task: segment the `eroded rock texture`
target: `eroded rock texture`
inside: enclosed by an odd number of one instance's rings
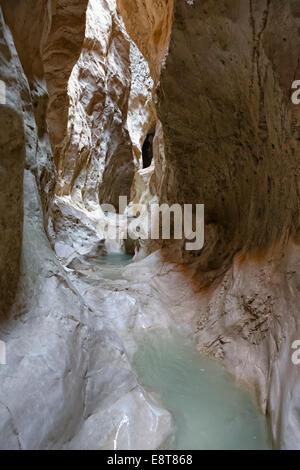
[[[222,0],[218,2],[208,1],[176,1],[170,51],[161,80],[159,116],[163,125],[166,147],[166,171],[162,176],[160,197],[163,202],[205,203],[206,240],[203,252],[186,252],[176,243],[166,244],[165,257],[169,260],[184,263],[192,273],[195,284],[202,293],[199,297],[198,340],[201,348],[221,357],[238,378],[251,384],[256,390],[261,404],[270,413],[276,445],[297,448],[299,443],[299,370],[290,363],[291,338],[299,336],[299,271],[296,267],[299,249],[291,243],[299,240],[299,109],[291,103],[291,84],[299,74],[299,12],[295,1]]]
[[[74,207],[71,192],[71,185],[67,191],[68,207],[65,199],[55,196],[54,187],[61,188],[52,159],[60,149],[60,138],[87,138],[88,152],[94,151],[90,138],[99,122],[95,119],[88,120],[88,111],[98,117],[102,112],[107,121],[106,138],[102,127],[103,142],[109,143],[108,134],[117,128],[128,136],[127,148],[131,146],[126,128],[127,98],[130,86],[127,82],[127,62],[117,54],[124,49],[114,15],[113,2],[89,2],[87,16],[83,2],[62,1],[54,2],[2,2],[0,21],[1,44],[0,77],[6,84],[6,104],[1,104],[1,199],[1,294],[0,337],[6,344],[8,364],[1,366],[0,409],[0,448],[5,449],[47,449],[156,448],[162,445],[171,430],[171,417],[168,412],[156,405],[139,384],[127,356],[120,338],[111,322],[105,320],[106,313],[99,311],[99,302],[92,306],[80,295],[87,287],[79,283],[75,285],[53,251],[45,232],[45,225],[55,240],[56,234],[52,229],[58,205],[56,221],[71,253],[84,254],[82,239],[89,248],[102,240],[89,240],[91,232],[96,238],[92,217],[88,217],[82,207]],[[107,54],[114,58],[106,72],[116,88],[110,90],[114,97],[105,93],[107,82],[103,83],[99,74],[99,90],[93,81],[105,65],[100,46],[95,39],[98,33]],[[102,174],[99,169],[96,179],[87,176],[85,189],[90,191],[89,203],[97,202],[98,178]],[[74,158],[72,166],[65,161],[65,177],[82,170],[88,174],[89,160],[81,167],[82,161]],[[75,226],[78,234],[74,248],[70,230]],[[82,82],[72,81],[71,72],[82,77]],[[113,64],[126,75],[119,79]],[[104,41],[111,27],[115,36],[108,35],[109,45]],[[61,178],[60,153],[56,163]],[[125,39],[125,59],[130,43]],[[94,91],[99,91],[98,100],[93,101]],[[117,110],[119,95],[123,112]],[[98,163],[105,167],[100,154]],[[63,50],[59,38],[67,45]],[[100,22],[100,26],[93,22],[96,17]],[[84,57],[84,66],[81,60],[81,51]],[[67,253],[63,245],[62,255]],[[68,134],[70,128],[76,130]]]
[[[133,332],[147,328],[192,325],[199,350],[219,358],[239,381],[253,389],[263,410],[269,415],[275,446],[285,448],[300,448],[298,368],[291,363],[291,343],[300,337],[299,312],[299,169],[298,152],[300,123],[299,108],[290,103],[291,83],[299,77],[300,9],[295,0],[176,0],[170,48],[167,58],[174,4],[173,0],[1,0],[0,77],[6,84],[6,103],[0,106],[1,223],[0,256],[0,339],[7,344],[8,365],[0,368],[0,448],[47,449],[157,448],[163,445],[173,426],[169,413],[156,404],[139,384],[127,354],[134,349]],[[98,225],[114,224],[114,217],[105,217],[98,203],[111,203],[118,207],[118,195],[131,196],[131,203],[148,204],[152,201],[206,204],[206,242],[202,252],[185,252],[183,242],[144,244],[144,249],[162,248],[164,264],[157,252],[116,276],[116,271],[107,278],[91,263],[108,250],[133,250],[115,241],[106,242]],[[153,137],[153,160],[150,167],[142,169],[142,148],[148,134]],[[123,231],[124,215],[118,228]]]
[[[247,1],[219,2],[217,6],[213,1],[201,2],[177,2],[171,44],[166,69],[162,77],[162,103],[160,110],[166,140],[168,165],[162,197],[175,202],[205,203],[207,232],[206,247],[199,263],[199,271],[212,272],[212,278],[230,263],[234,254],[241,250],[260,252],[291,236],[298,239],[299,216],[298,185],[299,164],[297,160],[299,124],[299,110],[290,101],[292,82],[299,72],[298,49],[300,39],[298,34],[299,18],[292,13],[291,2],[273,1],[266,2]]]
[[[45,222],[48,217],[49,208],[54,192],[56,174],[52,159],[52,155],[48,132],[48,126],[46,120],[48,101],[48,91],[44,73],[43,58],[43,49],[48,38],[51,22],[54,2],[48,1],[29,1],[25,2],[18,0],[9,1],[3,0],[1,5],[6,22],[12,33],[14,45],[18,59],[14,61],[13,67],[18,60],[23,71],[22,78],[24,91],[20,95],[19,106],[21,106],[24,120],[26,145],[26,167],[35,174],[42,198]]]
[[[131,38],[135,41],[139,48],[146,58],[149,64],[153,80],[157,83],[160,77],[161,66],[166,54],[169,41],[172,23],[174,0],[148,0],[139,2],[137,1],[132,2],[129,0],[117,0],[117,5],[124,21],[128,32]]]
[[[129,63],[130,42],[115,8],[115,1],[90,1],[87,8],[85,36],[80,55],[72,72],[68,85],[68,93],[70,100],[68,115],[68,128],[61,146],[58,167],[59,177],[57,195],[71,195],[89,204],[99,202],[99,193],[101,202],[117,206],[119,194],[129,195],[134,170],[131,144],[126,124],[131,78]]]
[[[5,83],[4,98],[0,105],[0,124],[1,128],[0,139],[0,180],[1,188],[0,211],[0,227],[1,232],[0,245],[0,310],[2,315],[7,312],[14,298],[19,276],[19,269],[22,239],[23,215],[23,177],[25,158],[25,141],[21,103],[21,94],[27,93],[20,63],[14,49],[11,34],[4,24],[1,12],[0,34],[1,38],[0,79]]]

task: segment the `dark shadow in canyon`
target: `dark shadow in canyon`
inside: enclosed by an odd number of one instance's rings
[[[22,244],[23,218],[23,178],[25,158],[25,142],[23,122],[17,112],[7,105],[0,105],[0,126],[1,130],[0,137],[0,185],[1,189],[0,208],[0,230],[1,234],[0,245],[0,319],[5,317],[8,313],[14,301],[17,289],[20,273],[20,263]]]
[[[153,141],[155,133],[151,132],[147,134],[145,141],[142,148],[143,169],[150,167],[153,159]]]

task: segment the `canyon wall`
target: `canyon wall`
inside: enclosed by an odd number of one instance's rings
[[[0,80],[6,84],[5,102],[0,103],[1,129],[0,133],[1,197],[1,219],[0,338],[6,345],[7,364],[0,367],[0,449],[103,449],[157,448],[161,446],[170,432],[172,423],[169,413],[156,405],[139,384],[114,325],[99,308],[99,303],[92,306],[81,296],[84,286],[73,282],[70,269],[65,269],[55,254],[46,236],[47,232],[54,246],[60,234],[69,247],[98,244],[101,240],[87,214],[98,199],[99,181],[105,170],[105,152],[95,154],[98,143],[110,148],[109,165],[116,165],[114,161],[120,154],[120,167],[125,177],[127,166],[122,166],[122,155],[127,155],[128,169],[133,167],[133,156],[126,120],[131,81],[128,74],[129,40],[121,32],[121,24],[113,2],[37,1],[2,1],[0,11]],[[115,197],[112,187],[116,182],[115,191],[130,191],[130,180],[125,188],[117,184],[118,174],[113,173],[107,181],[107,190]],[[78,154],[82,138],[87,146],[84,163]],[[77,175],[80,181],[79,197],[72,192]],[[70,163],[64,151],[72,145],[75,150]],[[115,132],[116,141],[108,137]],[[122,154],[122,139],[126,136]],[[114,154],[120,144],[120,153]],[[79,177],[81,170],[86,176]]]
[[[253,388],[261,405],[269,414],[276,446],[299,448],[299,370],[291,363],[292,341],[300,337],[299,296],[299,185],[299,108],[291,103],[291,85],[299,75],[300,18],[297,3],[293,1],[271,0],[262,1],[224,0],[218,1],[176,1],[170,48],[162,74],[159,98],[159,117],[164,127],[166,168],[159,180],[161,202],[205,204],[205,244],[202,252],[184,251],[182,242],[163,242],[164,259],[181,265],[199,293],[199,309],[195,316],[194,326],[199,348],[223,359],[236,378]]]
[[[48,131],[47,116],[48,99],[49,95],[45,78],[42,54],[51,27],[53,1],[33,1],[29,0],[25,2],[18,0],[9,1],[3,0],[1,4],[6,23],[10,30],[13,37],[13,48],[18,57],[19,67],[24,90],[19,101],[24,120],[26,147],[26,168],[35,175],[42,199],[45,221],[48,217],[50,204],[53,197],[56,178],[56,172],[52,158],[52,154]],[[16,60],[14,60],[12,67],[15,67]],[[27,15],[29,10],[32,15]]]
[[[291,102],[291,83],[299,77],[300,10],[295,0],[176,0],[174,13],[172,0],[37,0],[2,0],[0,77],[6,84],[6,104],[0,105],[1,195],[0,287],[1,339],[7,341],[9,362],[6,369],[1,368],[1,448],[114,448],[116,439],[118,448],[159,447],[171,429],[169,413],[153,405],[138,383],[115,325],[104,314],[96,293],[73,279],[84,257],[100,255],[105,246],[97,225],[104,217],[98,202],[111,203],[118,208],[118,195],[129,195],[136,202],[149,202],[151,198],[170,203],[205,204],[205,245],[202,251],[186,252],[183,241],[165,241],[145,246],[150,251],[160,248],[170,280],[176,270],[186,278],[178,292],[193,284],[195,292],[189,312],[181,312],[193,329],[199,349],[222,360],[235,379],[250,386],[270,420],[275,447],[300,448],[299,413],[300,392],[297,367],[291,363],[291,343],[300,337],[299,301],[300,283],[298,150],[300,109]],[[125,308],[148,326],[152,324],[143,311],[143,303],[114,293],[115,311],[125,297]],[[142,146],[148,132],[154,130],[154,165],[142,171]],[[159,319],[163,301],[155,313]],[[144,428],[144,422],[150,423],[146,435]],[[172,295],[165,303],[172,305]]]
[[[89,1],[87,7],[85,33],[79,57],[67,82],[69,99],[68,120],[68,128],[62,135],[60,155],[56,157],[58,164],[58,172],[57,195],[71,195],[74,199],[90,204],[97,204],[99,201],[117,206],[119,194],[129,195],[134,171],[132,149],[126,122],[131,79],[130,62],[130,43],[116,9],[114,1]],[[49,44],[49,50],[53,45]]]
[[[140,2],[136,1],[132,2],[129,0],[117,0],[117,5],[126,26],[127,31],[130,36],[137,45],[149,64],[152,77],[156,85],[160,78],[161,67],[166,55],[168,45],[171,32],[174,0],[147,0]]]
[[[167,170],[164,176],[164,189],[160,197],[171,202],[188,203],[204,203],[206,211],[206,244],[201,259],[197,260],[200,285],[207,286],[229,266],[234,255],[239,251],[262,252],[288,238],[298,239],[299,223],[299,164],[297,160],[299,129],[299,108],[291,103],[291,86],[299,71],[299,17],[292,8],[293,3],[278,1],[266,2],[220,1],[217,6],[212,2],[177,2],[170,51],[161,81],[161,96],[160,117],[163,123],[166,146]],[[187,259],[188,264],[193,260],[194,252]]]
[[[26,94],[26,90],[21,69],[16,53],[12,48],[12,37],[1,20],[1,47],[2,53],[0,59],[0,76],[5,85],[3,100],[0,106],[0,123],[1,127],[0,144],[0,152],[1,156],[0,165],[0,174],[1,192],[0,207],[1,213],[0,217],[1,235],[0,248],[1,252],[0,261],[0,310],[3,316],[13,303],[19,277],[19,270],[21,251],[23,223],[23,176],[25,160],[25,139],[23,125],[21,103],[21,93]]]

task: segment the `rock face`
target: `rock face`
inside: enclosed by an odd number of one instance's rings
[[[0,449],[105,449],[156,448],[161,446],[170,433],[172,423],[169,413],[157,405],[140,386],[126,354],[121,340],[110,321],[104,319],[108,314],[83,299],[80,292],[85,290],[78,280],[76,288],[68,274],[73,270],[64,268],[51,248],[45,232],[45,225],[49,233],[60,202],[56,221],[64,236],[64,242],[69,235],[70,250],[78,256],[86,254],[83,248],[76,250],[92,234],[96,238],[89,242],[98,246],[99,239],[93,226],[94,219],[85,215],[80,207],[65,207],[62,197],[54,197],[54,186],[59,187],[53,162],[48,130],[55,156],[59,145],[59,129],[63,128],[67,103],[64,86],[68,83],[68,74],[79,71],[75,64],[82,47],[72,43],[63,58],[66,76],[55,87],[51,80],[51,67],[57,62],[59,77],[63,70],[57,39],[62,35],[74,40],[73,32],[85,33],[85,11],[82,2],[32,2],[32,9],[26,10],[23,2],[2,2],[5,20],[1,11],[1,46],[0,79],[6,83],[6,104],[1,104],[1,203],[1,295],[0,338],[6,343],[7,365],[1,365],[0,410]],[[112,23],[111,4],[103,2],[97,13],[104,14],[108,25]],[[77,244],[74,248],[69,228],[74,221],[74,214],[82,220],[77,220]],[[129,94],[126,79],[119,86],[120,95]],[[68,245],[58,244],[58,253],[64,259]],[[112,39],[111,51],[113,58],[117,56],[116,45]],[[17,53],[27,36],[29,45],[21,52]],[[34,38],[42,47],[29,47]],[[92,15],[95,2],[90,2],[88,14]],[[114,117],[111,101],[108,115]],[[71,127],[76,124],[68,118],[67,124]],[[80,116],[85,126],[85,110]],[[86,61],[87,74],[92,62]],[[92,93],[84,80],[82,86]],[[103,66],[100,56],[98,70]],[[53,57],[48,48],[52,43]],[[74,97],[70,92],[71,107]],[[127,119],[125,98],[124,115]],[[116,123],[120,126],[117,110]]]
[[[69,111],[71,99],[68,92],[68,83],[74,67],[80,56],[85,36],[86,24],[86,13],[88,4],[88,0],[55,0],[48,2],[48,9],[50,12],[50,28],[47,36],[42,48],[42,60],[44,68],[44,72],[50,97],[47,110],[47,121],[49,128],[50,139],[55,163],[58,169],[63,156],[62,147],[67,134],[69,121]]]
[[[80,56],[73,68],[68,85],[68,93],[70,101],[68,112],[68,128],[61,145],[58,167],[58,195],[69,195],[78,200],[82,200],[87,204],[97,204],[99,200],[104,203],[118,205],[118,194],[129,196],[134,170],[132,150],[126,122],[131,79],[129,63],[130,43],[116,10],[114,1],[90,1],[87,8],[85,34]]]
[[[147,0],[140,2],[136,1],[133,3],[129,0],[117,0],[117,5],[125,24],[129,35],[138,46],[140,50],[147,60],[151,71],[151,75],[156,84],[159,81],[162,63],[165,57],[169,42],[172,23],[174,0]]]
[[[11,34],[5,25],[1,15],[1,47],[2,53],[0,59],[0,79],[5,85],[3,96],[3,101],[0,105],[0,123],[1,127],[0,142],[0,176],[1,192],[0,207],[1,213],[0,217],[1,235],[0,248],[1,252],[0,261],[0,310],[2,314],[6,313],[13,300],[18,281],[22,239],[23,213],[23,177],[25,158],[25,142],[21,102],[21,94],[26,92],[20,63],[14,49]]]
[[[206,240],[202,252],[185,252],[180,244],[173,242],[165,247],[165,259],[187,266],[200,293],[197,332],[199,347],[222,358],[236,377],[251,384],[255,389],[263,408],[267,409],[271,419],[276,446],[299,448],[299,370],[290,363],[292,338],[300,337],[299,296],[299,270],[295,267],[299,254],[299,201],[299,109],[291,103],[291,85],[299,73],[299,12],[294,1],[212,1],[176,1],[170,50],[161,79],[159,116],[163,125],[166,147],[166,170],[162,176],[160,201],[205,204]]]
[[[23,89],[18,103],[22,108],[25,129],[26,149],[26,168],[35,174],[42,199],[45,222],[48,217],[50,203],[53,196],[56,176],[49,139],[46,117],[48,101],[48,92],[44,74],[42,51],[51,26],[52,5],[50,1],[29,1],[25,3],[19,0],[10,1],[4,0],[1,4],[6,23],[11,31],[14,43],[12,47],[19,58],[14,60],[12,66],[15,67],[15,63],[19,61],[20,74],[19,81],[23,81]],[[27,15],[29,10],[31,14]]]
[[[161,445],[171,430],[171,419],[169,414],[151,401],[139,384],[125,353],[123,345],[114,328],[113,322],[105,320],[106,315],[99,305],[90,306],[88,298],[84,300],[78,289],[84,292],[84,287],[79,282],[76,288],[56,258],[45,235],[40,201],[34,176],[26,170],[24,179],[25,211],[21,277],[17,297],[9,319],[0,325],[1,339],[7,343],[7,365],[0,368],[1,385],[0,390],[0,449],[102,449],[155,448]],[[143,425],[146,421],[148,429]]]
[[[299,217],[298,184],[299,164],[295,157],[298,150],[299,109],[291,103],[291,86],[299,71],[297,46],[300,41],[298,33],[299,17],[294,15],[290,2],[222,1],[216,6],[214,2],[207,1],[201,4],[197,2],[177,2],[171,43],[166,68],[162,76],[160,116],[163,124],[167,148],[166,157],[168,163],[161,198],[176,202],[205,203],[207,234],[205,248],[199,261],[199,278],[204,274],[201,284],[207,285],[231,264],[234,254],[242,250],[255,253],[262,252],[290,236],[298,241]],[[272,223],[276,213],[276,224]],[[286,191],[283,197],[283,187]]]
[[[129,360],[135,344],[133,332],[152,327],[191,326],[200,351],[220,358],[240,383],[247,383],[270,420],[275,447],[296,449],[300,446],[299,402],[300,392],[297,366],[291,364],[292,342],[300,338],[299,295],[299,162],[297,158],[300,124],[300,110],[290,99],[292,82],[299,77],[300,10],[296,0],[176,0],[2,0],[0,11],[0,78],[6,85],[5,101],[0,106],[0,226],[0,341],[6,341],[8,364],[0,368],[0,449],[107,449],[160,448],[172,430],[171,416],[140,387]],[[139,257],[159,247],[163,261],[157,252],[123,271],[106,272],[97,268],[97,257],[108,251],[133,251],[133,245],[104,240],[105,226],[115,224],[114,215],[105,216],[98,203],[109,203],[118,208],[118,195],[129,196],[130,204],[118,227],[122,231],[135,202],[149,205],[153,200],[171,203],[205,204],[206,240],[202,252],[188,252],[183,249],[184,240],[142,245]],[[142,170],[142,148],[148,134],[154,135],[152,165]]]
[[[133,7],[132,1],[124,0],[117,0],[117,4],[118,10],[122,16],[126,29],[133,42],[131,63],[133,64],[132,71],[133,71],[131,93],[129,105],[129,114],[128,118],[129,122],[131,139],[137,148],[133,147],[139,161],[142,146],[149,131],[153,131],[157,122],[157,118],[156,107],[153,105],[156,100],[156,88],[159,82],[162,64],[166,56],[169,44],[172,22],[173,8],[174,4],[173,0],[160,0],[140,2],[135,2]],[[143,128],[138,132],[138,126],[139,122],[144,124]],[[138,134],[140,141],[136,143],[136,134]],[[142,120],[142,114],[146,115],[146,119]]]

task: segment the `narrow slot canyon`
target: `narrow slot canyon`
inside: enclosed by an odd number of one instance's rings
[[[0,224],[0,450],[251,450],[300,449],[300,162],[299,149],[300,107],[291,99],[293,83],[300,78],[300,8],[297,0],[2,0],[0,7]]]

